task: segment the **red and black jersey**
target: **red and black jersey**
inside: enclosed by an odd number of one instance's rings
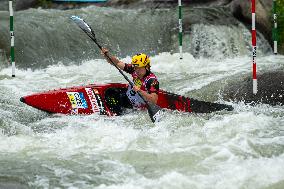
[[[131,64],[125,64],[125,66],[123,70],[128,73],[132,75],[133,81],[136,86],[140,87],[140,89],[148,92],[149,94],[154,93],[158,93],[159,89],[159,83],[156,76],[152,72],[147,70],[146,75],[141,79],[139,79],[137,74],[135,73],[134,66]]]

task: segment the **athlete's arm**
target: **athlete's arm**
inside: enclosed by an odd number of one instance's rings
[[[123,70],[125,66],[125,65],[126,64],[121,61],[116,57],[109,54],[109,50],[105,48],[102,48],[101,53],[105,58],[109,64],[110,62],[111,66],[113,61],[114,65],[115,64],[121,69]],[[107,56],[107,55],[109,56],[112,61],[112,62],[111,62]]]
[[[159,85],[159,81],[158,83],[157,79],[150,79],[147,84],[146,86],[147,90],[148,91],[144,91],[142,90],[137,86],[135,86],[134,85],[133,90],[137,92],[138,90],[144,98],[148,101],[152,103],[157,104],[158,99]]]
[[[156,104],[157,104],[158,98],[158,94],[154,93],[149,94],[148,92],[141,90],[138,86],[134,86],[133,89],[135,92],[139,91],[140,93],[145,99],[146,100],[149,102]]]

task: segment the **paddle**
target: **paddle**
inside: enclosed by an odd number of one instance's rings
[[[88,35],[96,44],[100,49],[101,50],[102,50],[102,46],[97,42],[95,34],[91,27],[87,24],[84,20],[77,16],[71,16],[71,19]],[[142,96],[140,92],[137,92],[140,97],[142,98],[145,103],[148,110],[149,115],[153,123],[154,122],[159,121],[160,115],[161,117],[162,110],[160,107],[153,103],[149,102]],[[123,72],[112,60],[109,56],[108,53],[105,53],[105,54],[107,58],[112,64],[128,82],[133,88],[134,84]]]

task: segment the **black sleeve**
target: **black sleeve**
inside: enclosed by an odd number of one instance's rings
[[[127,73],[131,74],[134,73],[134,68],[132,64],[125,64],[125,66],[123,70],[124,71]]]
[[[152,78],[150,79],[149,79],[146,85],[147,92],[150,94],[152,93],[156,93],[157,94],[159,90],[159,83],[157,79]]]

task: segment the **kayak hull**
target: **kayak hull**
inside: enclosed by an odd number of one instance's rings
[[[123,108],[133,108],[125,94],[129,84],[115,83],[110,83],[101,85],[97,84],[93,84],[85,86],[80,86],[53,90],[37,93],[22,97],[20,100],[28,105],[43,111],[52,113],[69,114],[96,114],[112,116],[120,114]],[[231,106],[223,104],[207,102],[196,100],[190,98],[160,90],[158,94],[158,100],[157,105],[163,108],[184,112],[205,113],[209,113],[215,111],[219,111],[224,109],[229,111],[233,109]]]

